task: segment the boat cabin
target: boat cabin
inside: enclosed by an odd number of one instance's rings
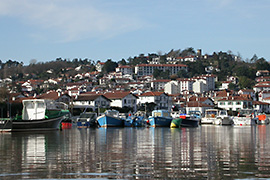
[[[22,117],[23,120],[39,120],[47,118],[51,115],[55,116],[60,114],[62,112],[59,110],[57,110],[57,108],[55,105],[53,100],[37,99],[30,99],[26,100],[23,100],[22,102],[23,106]],[[49,110],[53,110],[55,112],[48,112]]]
[[[152,111],[152,117],[171,117],[170,113],[166,110],[156,110]]]

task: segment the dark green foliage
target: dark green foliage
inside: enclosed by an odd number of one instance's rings
[[[105,63],[102,69],[103,72],[106,73],[112,72],[116,70],[114,69],[119,65],[115,62],[114,62],[110,59],[108,59]]]

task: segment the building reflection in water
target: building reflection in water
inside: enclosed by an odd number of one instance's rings
[[[31,178],[35,179],[43,178],[47,179],[62,178],[91,178],[152,179],[177,178],[182,179],[222,179],[270,177],[270,144],[269,140],[270,126],[245,126],[240,127],[232,126],[220,126],[204,125],[197,128],[182,128],[178,129],[162,128],[131,128],[67,129],[61,131],[57,131],[38,133],[6,133],[0,134],[0,167],[2,171],[0,176],[9,178],[13,177],[16,179]]]

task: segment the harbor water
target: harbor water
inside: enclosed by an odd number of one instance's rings
[[[238,126],[225,126],[203,125],[196,128],[181,128],[177,129],[163,128],[99,128],[95,129],[89,128],[80,129],[74,127],[57,131],[31,132],[13,132],[0,134],[0,179],[259,179],[270,178],[270,125]]]

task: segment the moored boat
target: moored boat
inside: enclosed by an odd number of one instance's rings
[[[149,117],[147,121],[148,121],[149,126],[154,127],[170,127],[172,119],[173,119],[170,114],[167,110],[155,110],[153,111],[152,112],[152,116]]]
[[[83,112],[85,113],[81,113],[80,115],[77,119],[77,127],[81,128],[82,127],[96,127],[97,125],[97,113],[93,112]]]
[[[241,110],[238,114],[238,115],[233,117],[232,120],[233,118],[234,125],[239,126],[245,126],[252,125],[256,124],[256,119],[258,119],[254,117],[254,113],[253,110],[248,110],[249,109],[245,110]]]
[[[144,127],[146,124],[144,120],[144,118],[145,117],[141,116],[132,115],[131,114],[126,118],[125,123],[125,127]]]
[[[205,115],[201,120],[201,124],[213,124],[214,121],[218,115],[218,109],[208,109],[205,111]]]
[[[124,127],[125,121],[125,120],[119,117],[119,111],[115,110],[106,110],[104,114],[98,117],[97,118],[98,125],[101,127]]]
[[[213,120],[213,124],[218,125],[231,125],[233,124],[233,120],[232,119],[228,114],[227,110],[219,110],[218,112],[218,116]]]
[[[22,115],[20,116],[15,117],[12,121],[12,131],[30,131],[51,130],[56,130],[60,128],[60,124],[63,119],[65,119],[65,117],[66,113],[59,109],[55,106],[55,102],[51,100],[41,99],[30,99],[28,100],[24,100],[22,101],[23,107]]]

